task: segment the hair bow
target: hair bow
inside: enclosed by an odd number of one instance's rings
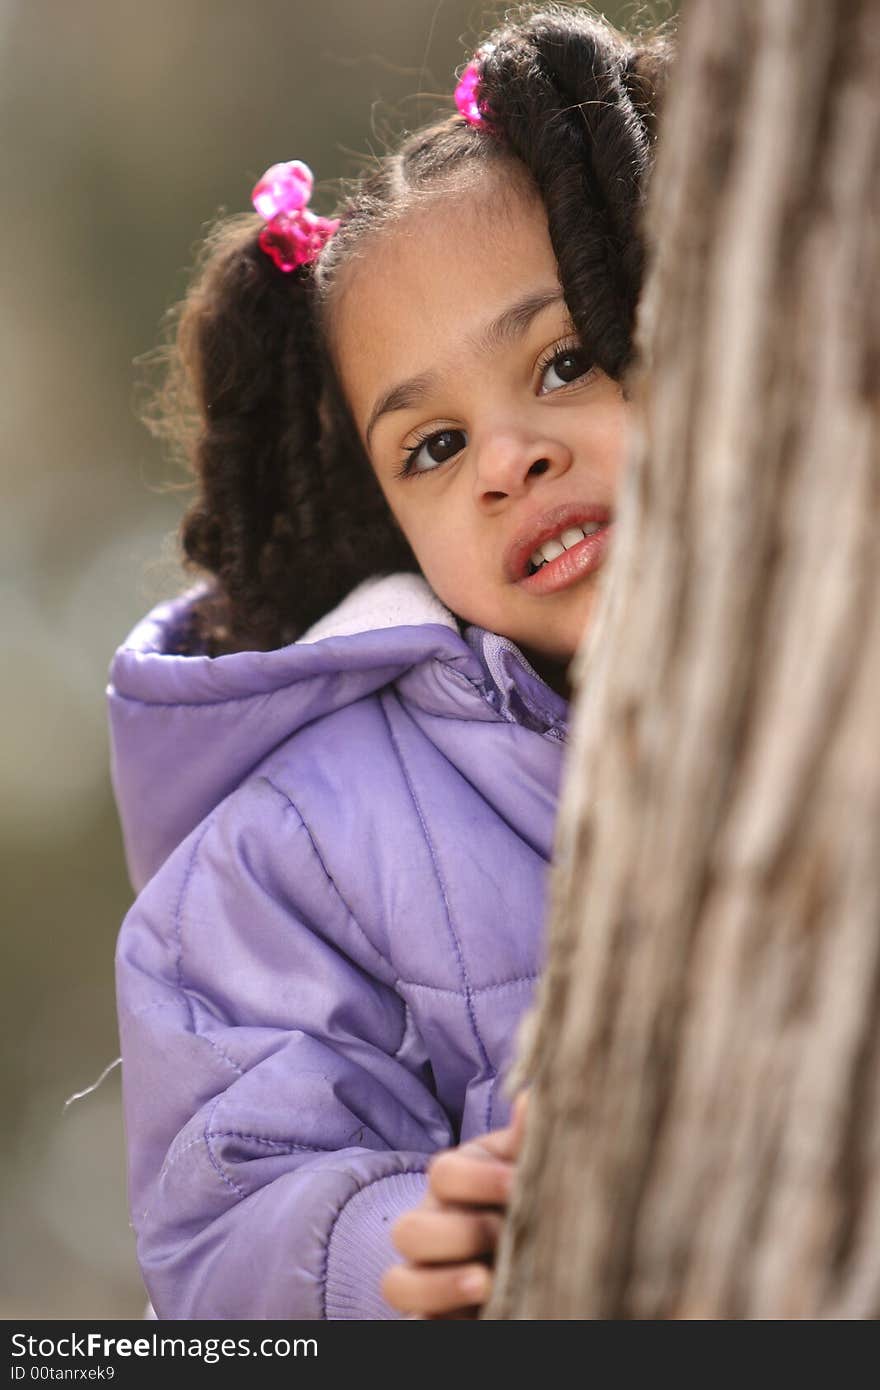
[[[481,65],[484,58],[491,52],[494,45],[486,44],[478,50],[462,74],[454,93],[455,104],[459,112],[470,125],[476,127],[486,123],[487,112],[484,104],[480,101],[477,91],[482,74]]]
[[[314,182],[311,170],[303,162],[294,160],[273,165],[263,175],[253,189],[252,200],[254,207],[267,224],[259,235],[259,245],[281,271],[290,272],[314,259],[339,226],[339,219],[327,219],[309,211],[307,205],[310,199]]]

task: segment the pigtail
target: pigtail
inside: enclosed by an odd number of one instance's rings
[[[249,647],[264,648],[274,599],[260,582],[261,571],[272,554],[274,534],[282,517],[292,455],[307,467],[318,446],[315,368],[308,313],[302,284],[286,285],[257,246],[252,218],[206,262],[204,274],[192,293],[180,323],[179,345],[193,380],[201,427],[190,462],[200,490],[181,522],[180,539],[188,567],[206,571],[218,581],[194,618],[209,618],[215,640],[237,633]]]
[[[207,592],[190,607],[188,631],[178,634],[178,650],[215,656],[242,649],[267,650],[290,643],[362,579],[380,568],[415,567],[415,561],[390,516],[346,412],[317,330],[310,267],[284,274],[259,247],[257,237],[263,223],[249,214],[222,221],[206,239],[197,276],[179,310],[171,370],[178,418],[182,396],[188,397],[190,424],[184,457],[195,482],[195,494],[181,522],[179,534],[185,570],[212,578]]]
[[[483,59],[480,92],[496,132],[530,171],[547,208],[550,236],[573,321],[590,355],[610,376],[621,378],[631,358],[635,310],[642,279],[644,255],[640,224],[646,177],[652,159],[653,117],[651,83],[658,84],[663,64],[658,45],[652,79],[640,62],[640,48],[602,21],[578,12],[551,10],[494,34],[494,46]]]

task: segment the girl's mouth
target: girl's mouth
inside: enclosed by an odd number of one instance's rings
[[[614,522],[608,522],[554,559],[545,562],[536,572],[528,574],[518,581],[518,586],[531,595],[540,596],[556,592],[570,586],[586,575],[598,570],[604,561],[610,540],[614,531]]]

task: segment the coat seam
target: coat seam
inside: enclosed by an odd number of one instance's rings
[[[476,995],[494,990],[498,990],[523,983],[532,983],[539,978],[539,972],[511,978],[507,980],[472,987],[471,994]],[[401,978],[399,984],[403,987],[426,991],[457,995],[464,993],[461,988],[437,986]]]
[[[160,1172],[160,1181],[165,1178],[185,1155],[195,1148],[210,1147],[210,1140],[228,1138],[239,1138],[281,1150],[287,1154],[303,1152],[308,1153],[330,1153],[336,1151],[317,1146],[307,1145],[285,1140],[277,1140],[234,1130],[219,1130],[209,1129],[169,1155]]]
[[[134,1019],[140,1018],[149,1013],[165,1008],[174,1008],[179,1007],[179,998],[177,993],[174,998],[150,1002],[135,1009],[127,1009],[127,1018]],[[186,995],[185,989],[180,989],[179,993]]]
[[[242,1067],[210,1038],[198,1028],[192,1000],[184,979],[183,960],[182,916],[198,857],[203,841],[214,824],[214,815],[207,819],[192,847],[187,863],[175,911],[174,924],[174,935],[177,953],[175,967],[177,989],[186,1002],[192,1034],[200,1039],[240,1076],[244,1074]]]
[[[243,1200],[246,1195],[245,1190],[227,1176],[216,1157],[213,1150],[211,1140],[212,1136],[211,1123],[214,1114],[225,1094],[221,1093],[210,1108],[205,1120],[204,1137],[209,1162],[223,1182]]]
[[[472,990],[460,942],[453,924],[447,890],[436,851],[428,830],[422,808],[415,791],[399,742],[394,733],[384,702],[380,700],[380,707],[387,726],[391,742],[398,759],[404,778],[421,826],[422,832],[431,860],[435,876],[442,898],[447,924],[465,987],[464,998],[471,1029],[487,1072],[495,1073],[479,1030],[473,1006]],[[487,1109],[487,1126],[491,1104]]]
[[[201,1134],[173,1152],[173,1157],[170,1150],[160,1171],[159,1178],[160,1183],[183,1156],[194,1148],[204,1146],[205,1140],[204,1134]]]
[[[358,920],[329,871],[312,833],[302,813],[286,791],[265,774],[261,774],[261,778],[286,804],[296,815],[307,836],[313,852],[330,886],[362,940],[388,970],[393,978],[393,983],[386,980],[380,980],[381,985],[393,992],[400,1003],[404,1005],[404,1012],[401,1035],[393,1055],[397,1053],[403,1045],[406,1034],[406,1024],[405,1003],[397,990],[398,980],[395,968],[376,947]]]
[[[205,822],[200,835],[196,838],[190,851],[175,910],[174,923],[174,936],[176,948],[175,971],[176,985],[186,1002],[193,1034],[197,1032],[193,1005],[184,982],[183,963],[182,914],[201,845],[213,823],[213,816]]]
[[[240,1138],[269,1146],[283,1149],[288,1152],[299,1152],[332,1153],[337,1151],[325,1147],[302,1144],[295,1141],[275,1139],[237,1130],[217,1130],[211,1129],[208,1137],[213,1139],[228,1138]]]

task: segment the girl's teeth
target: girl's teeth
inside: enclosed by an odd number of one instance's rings
[[[577,544],[586,537],[601,529],[601,523],[585,523],[583,527],[571,527],[562,532],[558,539],[551,539],[541,545],[530,557],[532,564],[536,570],[544,563],[559,557],[566,550]]]
[[[551,561],[563,554],[566,548],[559,540],[551,540],[544,542],[540,549],[544,559]]]
[[[582,540],[585,535],[585,531],[579,527],[572,527],[562,532],[559,539],[562,544],[566,549],[570,548]]]

